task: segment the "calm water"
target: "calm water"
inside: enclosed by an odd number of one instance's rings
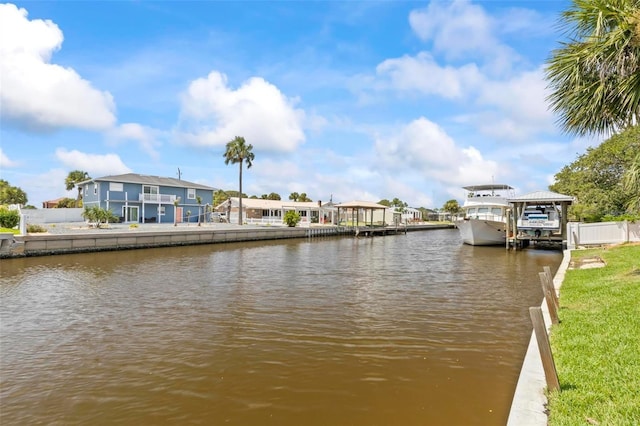
[[[200,246],[1,260],[0,417],[1,424],[115,424],[360,425],[504,425],[530,334],[528,307],[541,304],[542,296],[537,274],[548,264],[554,273],[562,257],[558,251],[508,252],[500,247],[481,248],[461,245],[456,229],[371,238],[335,238]]]

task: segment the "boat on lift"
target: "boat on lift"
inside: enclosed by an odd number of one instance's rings
[[[463,243],[476,246],[497,245],[506,245],[507,211],[510,205],[508,199],[514,197],[514,188],[507,184],[493,184],[475,185],[463,187],[467,192],[462,208],[465,216],[456,222]]]

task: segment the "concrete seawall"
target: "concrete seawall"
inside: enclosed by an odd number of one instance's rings
[[[102,232],[98,230],[84,233],[54,234],[30,234],[16,237],[11,251],[0,253],[1,257],[40,256],[45,255],[90,252],[190,245],[250,241],[261,240],[272,240],[292,238],[305,238],[308,230],[301,228],[249,228],[223,229],[201,228],[194,227],[189,229],[185,228],[143,231],[112,231]]]
[[[225,224],[209,224],[202,226],[142,225],[136,228],[120,225],[114,225],[106,229],[87,228],[86,224],[58,225],[50,227],[49,233],[11,236],[14,241],[4,241],[0,254],[0,258],[34,256],[147,248],[237,242],[331,236],[353,234],[352,228],[330,226],[320,227],[292,227],[240,226]],[[409,225],[406,231],[417,231],[452,228],[452,225],[444,224]]]
[[[535,335],[532,331],[529,345],[524,359],[507,422],[507,426],[547,426],[548,417],[546,409],[547,399],[545,392],[547,386],[542,361]],[[553,279],[554,288],[558,295],[561,286],[571,258],[571,250],[565,250],[563,260]],[[547,330],[551,328],[551,319],[547,305],[543,299],[541,307]]]

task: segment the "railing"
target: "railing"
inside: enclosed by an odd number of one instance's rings
[[[173,203],[176,199],[176,195],[162,194],[149,194],[145,193],[143,194],[139,194],[139,201],[147,203],[153,203],[168,204]]]
[[[285,224],[283,221],[282,217],[265,217],[261,218],[246,218],[245,221],[247,224],[262,225],[280,225],[284,226]],[[298,226],[307,227],[309,226],[310,222],[308,217],[301,217],[301,220]]]
[[[246,218],[245,221],[247,224],[260,225],[284,225],[282,218],[278,217],[273,217],[269,218]],[[237,220],[237,215],[236,218]]]
[[[503,222],[506,220],[505,216],[501,215],[497,215],[490,213],[478,213],[474,214],[468,215],[464,218],[469,219],[486,220],[499,222]]]

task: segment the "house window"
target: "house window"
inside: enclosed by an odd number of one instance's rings
[[[156,186],[143,186],[143,193],[146,194],[157,195],[159,192],[159,188]]]
[[[158,209],[158,215],[160,216],[164,216],[165,214],[165,206],[159,206]]]
[[[300,211],[299,213],[301,217],[306,217],[307,215],[307,211]]]
[[[194,188],[188,188],[187,191],[187,198],[190,199],[195,199],[196,197],[196,189]]]
[[[96,182],[94,185],[94,195],[97,195],[98,189],[98,185]]]
[[[265,217],[269,217],[269,210],[262,210],[262,216]]]
[[[110,182],[109,185],[109,191],[116,192],[122,192],[123,190],[123,183]]]

